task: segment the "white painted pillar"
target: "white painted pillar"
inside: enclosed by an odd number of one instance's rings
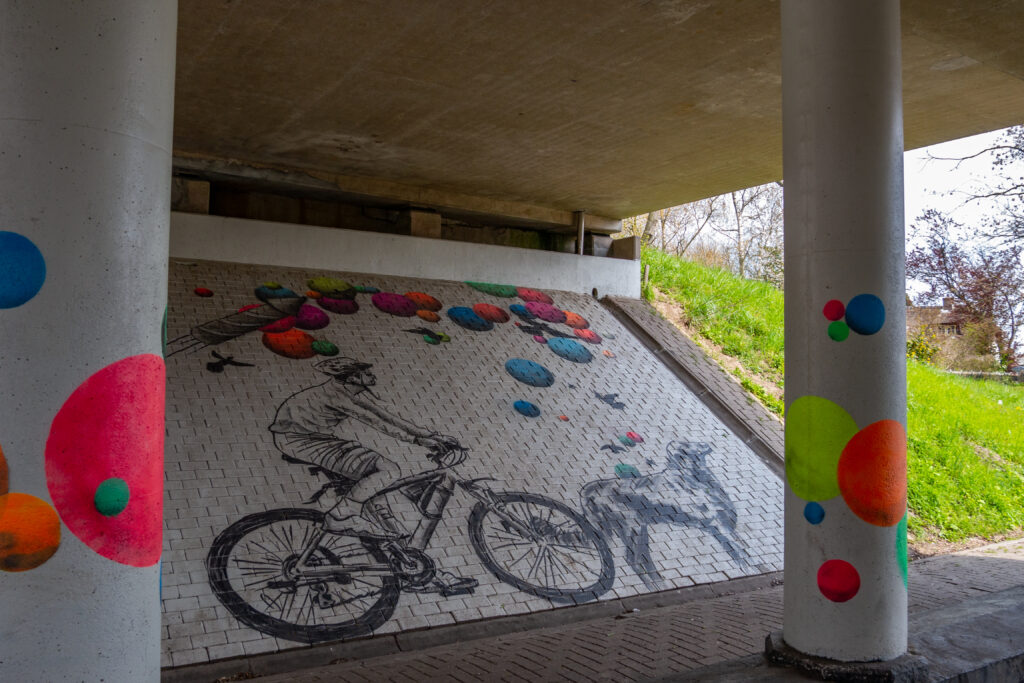
[[[906,419],[902,127],[899,4],[897,0],[782,0],[786,300],[786,458],[784,642],[805,653],[846,661],[889,660],[906,651],[907,597],[905,582]]]
[[[76,2],[4,0],[0,5],[0,189],[0,449],[0,563],[0,678],[9,681],[154,681],[159,679],[161,614],[158,591],[162,509],[163,403],[162,323],[165,309],[177,1],[173,0],[95,0]]]

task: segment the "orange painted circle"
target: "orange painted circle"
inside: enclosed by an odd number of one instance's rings
[[[891,527],[899,523],[906,511],[907,477],[906,435],[902,424],[893,420],[882,420],[871,424],[857,432],[844,447],[838,463],[837,476],[840,492],[851,511],[863,520],[876,526]]]
[[[406,292],[404,296],[414,302],[420,310],[439,311],[442,307],[442,303],[434,297],[421,292]]]
[[[58,549],[61,533],[59,517],[53,507],[43,500],[31,495],[19,493],[10,493],[0,497],[3,502],[0,514],[0,570],[11,572],[19,572],[34,569],[47,561]]]
[[[312,346],[314,338],[306,333],[299,330],[292,329],[284,332],[276,333],[263,333],[263,344],[275,353],[288,358],[299,359],[306,359],[315,356],[316,352]]]
[[[566,317],[565,324],[574,329],[585,329],[589,327],[589,322],[580,315],[567,310],[562,312],[564,312]]]
[[[437,313],[430,310],[418,310],[416,313],[418,317],[426,321],[431,322],[438,322],[440,318]]]

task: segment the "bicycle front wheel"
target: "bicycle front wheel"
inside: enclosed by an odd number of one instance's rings
[[[494,493],[498,505],[479,503],[472,510],[469,520],[470,539],[475,550],[487,568],[499,579],[529,593],[557,601],[584,601],[596,599],[610,588],[614,581],[614,565],[611,552],[605,539],[583,516],[564,504],[537,494],[513,492]]]
[[[387,566],[386,557],[377,544],[353,537],[330,534],[323,535],[304,567],[311,568],[339,567],[339,573],[316,576],[303,575],[303,568],[297,566],[300,556],[321,533],[323,514],[315,510],[298,508],[273,510],[246,516],[223,531],[215,540],[206,558],[206,566],[211,587],[222,604],[242,623],[265,634],[299,642],[312,643],[368,635],[388,620],[395,609],[400,591],[400,581],[393,574],[355,570],[345,573],[344,566],[358,567]]]

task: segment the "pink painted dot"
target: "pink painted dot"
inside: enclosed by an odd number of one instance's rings
[[[271,333],[278,333],[285,332],[291,329],[295,326],[296,320],[296,316],[286,316],[276,321],[263,326],[258,329],[261,331]]]
[[[533,340],[538,343],[547,343],[547,342],[546,338],[541,335],[533,335]]]
[[[823,309],[824,316],[830,321],[837,321],[843,318],[845,314],[845,306],[841,301],[834,299],[826,303]]]
[[[356,313],[359,309],[359,305],[355,300],[347,299],[336,299],[324,296],[317,300],[318,305],[324,309],[331,312],[346,315]]]
[[[238,309],[239,313],[261,307],[264,304],[248,304]]]
[[[545,321],[553,323],[564,323],[566,319],[565,313],[561,310],[556,308],[550,304],[536,301],[529,301],[524,305],[530,314]]]
[[[143,354],[122,359],[94,373],[75,389],[64,403],[53,420],[45,448],[45,469],[49,494],[63,522],[76,537],[101,556],[125,565],[143,567],[154,565],[160,559],[162,539],[165,368],[163,359],[153,354]],[[96,509],[95,494],[98,487],[111,478],[123,479],[132,493],[124,510],[115,516],[105,516]]]
[[[304,303],[300,308],[296,317],[295,326],[304,330],[317,330],[325,327],[330,323],[330,318],[320,309]]]
[[[379,292],[374,294],[371,298],[372,303],[379,309],[389,314],[401,317],[410,317],[415,316],[420,307],[412,300],[400,294],[385,292]]]
[[[495,323],[504,323],[510,320],[510,315],[503,309],[494,305],[485,303],[479,303],[473,306],[473,312],[485,320]]]
[[[823,563],[817,572],[817,581],[819,589],[826,598],[835,602],[846,602],[855,596],[859,590],[861,582],[859,574],[853,565],[843,560],[833,559]]]

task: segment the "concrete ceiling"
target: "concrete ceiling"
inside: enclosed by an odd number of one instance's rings
[[[780,178],[781,172],[779,3],[766,0],[507,0],[180,0],[174,147],[179,168],[283,179],[423,206],[446,207],[566,224],[573,209],[616,219]],[[906,144],[913,148],[1024,122],[1024,0],[906,0],[902,1]]]

